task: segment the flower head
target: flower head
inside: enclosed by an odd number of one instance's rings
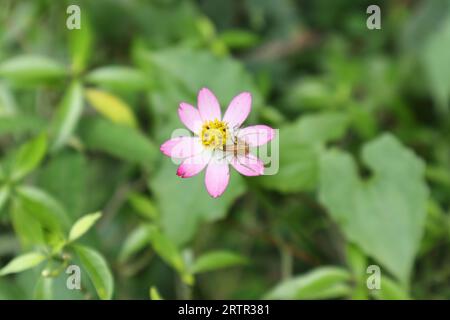
[[[162,144],[160,150],[167,156],[183,160],[177,171],[177,175],[183,178],[187,178],[196,175],[206,168],[205,183],[208,193],[215,198],[223,194],[229,182],[229,164],[241,174],[247,176],[258,176],[264,173],[264,163],[251,153],[250,147],[257,147],[266,143],[274,137],[274,129],[264,125],[258,125],[240,128],[250,113],[252,99],[250,93],[244,92],[234,97],[222,118],[220,106],[217,99],[209,89],[204,88],[199,91],[197,105],[198,109],[189,104],[182,102],[179,107],[178,112],[180,119],[186,127],[193,132],[194,136],[184,136],[171,139]]]

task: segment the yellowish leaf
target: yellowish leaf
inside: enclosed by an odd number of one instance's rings
[[[87,99],[90,104],[94,109],[105,117],[116,123],[117,123],[133,127],[136,127],[137,123],[136,119],[130,106],[127,105],[124,101],[117,97],[107,92],[95,89],[86,89],[85,94]]]

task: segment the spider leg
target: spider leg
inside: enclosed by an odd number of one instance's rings
[[[234,159],[236,159],[239,164],[244,167],[253,172],[257,175],[259,175],[259,173],[255,170],[252,168],[241,162],[238,156],[235,156]]]
[[[228,157],[229,155],[227,152],[223,151],[223,157],[222,157],[216,160],[221,161]]]

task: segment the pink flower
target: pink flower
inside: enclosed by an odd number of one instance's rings
[[[195,136],[184,136],[171,139],[162,144],[160,148],[163,154],[170,157],[183,160],[177,171],[177,175],[183,178],[188,178],[196,175],[206,168],[205,183],[208,193],[215,198],[223,194],[229,182],[229,164],[241,174],[247,176],[258,176],[264,173],[264,163],[250,152],[250,147],[257,147],[266,143],[274,137],[274,130],[268,126],[262,125],[251,126],[239,129],[250,113],[252,98],[250,93],[246,92],[241,93],[233,98],[222,119],[220,106],[217,99],[209,89],[203,87],[198,94],[198,109],[186,103],[182,102],[179,107],[178,112],[180,119],[187,128],[193,132]]]

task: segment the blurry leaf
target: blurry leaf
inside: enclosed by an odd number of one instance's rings
[[[24,208],[21,200],[15,197],[13,200],[11,208],[11,220],[14,227],[14,231],[20,240],[22,247],[28,248],[34,245],[44,243],[44,236],[42,228],[38,220]]]
[[[21,203],[21,206],[33,216],[45,227],[54,232],[62,232],[67,229],[69,222],[68,216],[65,210],[58,201],[42,190],[29,186],[20,186],[16,191]]]
[[[73,241],[79,238],[83,235],[96,223],[98,219],[100,219],[102,215],[101,212],[96,212],[98,213],[94,213],[86,215],[77,220],[72,227],[70,231],[68,240],[72,242]]]
[[[207,87],[212,90],[222,105],[222,115],[233,97],[244,91],[249,91],[252,95],[252,112],[248,121],[255,119],[258,114],[258,110],[262,103],[262,98],[255,84],[250,75],[238,61],[225,57],[219,58],[206,51],[194,51],[188,48],[179,48],[163,50],[152,52],[137,48],[134,53],[137,64],[144,68],[146,73],[148,73],[159,86],[172,85],[177,85],[190,95],[179,96],[173,97],[174,102],[169,103],[166,99],[162,100],[160,96],[166,93],[160,90],[151,95],[156,104],[162,104],[161,106],[153,105],[154,108],[164,108],[163,112],[168,113],[168,117],[179,118],[176,111],[180,102],[186,100],[190,103],[195,104],[195,98],[199,90],[203,87]]]
[[[407,21],[405,26],[402,40],[405,51],[414,52],[421,51],[429,38],[431,36],[436,33],[436,31],[443,22],[448,17],[450,10],[450,0],[442,0],[440,1],[424,1],[415,6],[415,11]]]
[[[325,112],[301,117],[291,126],[289,128],[288,134],[296,137],[298,141],[310,144],[319,144],[327,142],[331,140],[336,140],[342,137],[346,131],[348,123],[348,119],[346,113],[332,112]]]
[[[34,83],[42,84],[53,80],[57,80],[65,77],[67,73],[63,65],[48,58],[44,57],[28,55],[23,55],[21,56],[17,56],[1,63],[0,66],[0,77],[4,77],[17,83],[22,84],[36,84]]]
[[[34,294],[33,299],[38,300],[52,300],[53,298],[52,285],[53,287],[53,278],[47,277],[42,277],[42,276],[38,278],[36,285],[34,289]]]
[[[248,259],[236,253],[225,251],[213,251],[204,254],[197,258],[194,263],[192,267],[192,273],[201,273],[215,270],[234,266],[241,265],[248,263]]]
[[[449,40],[450,34],[450,0],[442,0],[440,1],[425,1],[419,4],[416,9],[414,14],[408,20],[404,29],[403,40],[404,51],[408,54],[413,53],[415,57],[419,57],[422,62],[429,81],[429,86],[436,104],[441,111],[448,112],[449,105],[450,85],[449,67],[447,62],[450,50]]]
[[[257,34],[251,32],[246,30],[241,30],[235,29],[233,30],[227,30],[220,34],[220,38],[224,43],[228,47],[234,49],[244,49],[252,47],[256,45],[260,40]]]
[[[366,256],[364,254],[356,245],[350,243],[347,245],[346,256],[347,264],[351,269],[353,276],[354,281],[354,285],[352,294],[351,298],[354,300],[364,300],[368,299],[366,278],[367,280],[367,272],[366,274],[368,264]]]
[[[83,122],[80,130],[80,134],[88,149],[93,149],[100,150],[114,156],[134,163],[138,163],[148,167],[156,157],[158,151],[155,145],[152,143],[136,129],[115,124],[109,121],[101,119],[90,119]]]
[[[10,88],[4,83],[0,81],[0,118],[4,116],[9,116],[14,115],[17,111],[17,107],[15,99],[12,93]]]
[[[209,18],[204,16],[199,16],[195,21],[196,26],[199,32],[204,39],[205,40],[209,41],[213,39],[216,35],[216,32],[215,27],[213,23]]]
[[[7,185],[2,185],[4,186],[0,186],[0,214],[2,211],[3,207],[6,203],[9,197],[10,193],[10,187]]]
[[[339,139],[345,134],[348,124],[348,120],[345,114],[334,112],[328,112],[324,113],[316,114],[301,117],[295,122],[282,127],[279,131],[279,171],[274,175],[268,175],[259,177],[258,182],[266,188],[284,192],[293,192],[309,190],[313,190],[318,181],[318,164],[319,154],[326,142]],[[277,156],[272,153],[272,157]]]
[[[89,59],[93,50],[92,47],[93,38],[92,29],[89,19],[87,17],[87,12],[83,11],[81,15],[81,29],[75,29],[67,31],[69,38],[69,43],[70,51],[72,59],[72,70],[77,74],[84,70],[86,67]]]
[[[136,127],[137,123],[134,115],[132,110],[124,101],[113,95],[106,92],[94,89],[86,89],[85,92],[86,97],[91,106],[95,109],[102,115],[107,118],[116,123],[126,125],[132,127]]]
[[[261,108],[261,120],[268,125],[274,128],[279,128],[281,124],[285,122],[285,120],[286,120],[284,116],[280,111],[273,107],[268,106],[270,107],[265,107]]]
[[[15,280],[6,278],[0,278],[0,300],[14,300],[25,299],[27,298],[24,293],[18,285],[17,285]]]
[[[195,25],[196,19],[199,14],[199,9],[196,3],[188,1],[181,1],[177,3],[166,3],[146,2],[145,5],[139,5],[134,11],[134,15],[127,15],[131,24],[142,31],[141,35],[145,40],[149,44],[156,47],[164,47],[173,44],[175,41],[184,43],[185,46],[191,46],[192,41],[198,41],[199,35]],[[123,33],[123,37],[130,37],[129,28],[124,23]],[[125,8],[129,10],[130,6],[124,6],[116,15],[120,16]],[[117,32],[117,25],[114,31]],[[112,18],[108,18],[108,22]],[[109,29],[111,27],[105,26]]]
[[[381,287],[378,291],[377,289],[370,290],[371,294],[376,298],[382,300],[406,300],[410,299],[408,294],[405,290],[401,288],[401,286],[391,279],[384,275],[381,278]]]
[[[114,287],[113,278],[111,272],[105,260],[102,255],[93,249],[85,246],[76,245],[74,248],[82,264],[93,284],[95,288],[100,299],[105,300],[111,299],[113,292],[113,285]]]
[[[16,157],[16,159],[12,169],[12,180],[16,181],[21,179],[37,167],[44,157],[47,149],[47,138],[45,134],[40,134],[40,135],[21,146]]]
[[[436,166],[428,165],[426,169],[426,176],[431,182],[435,183],[440,184],[445,187],[450,187],[450,173],[446,167],[440,167]]]
[[[346,284],[351,278],[351,277],[347,270],[337,267],[319,267],[303,275],[286,280],[278,285],[265,296],[266,299],[326,299],[342,297],[350,293],[350,289]]]
[[[105,66],[94,70],[87,74],[85,79],[88,83],[98,85],[117,90],[132,91],[145,90],[149,88],[149,81],[147,76],[140,70],[125,66]]]
[[[320,78],[310,77],[302,77],[301,80],[297,81],[290,85],[289,90],[287,90],[285,97],[285,103],[291,110],[308,109],[327,109],[332,107],[334,103],[332,97],[332,93],[324,80]]]
[[[92,163],[88,163],[85,154],[72,150],[64,150],[56,154],[52,157],[45,164],[37,173],[37,182],[36,184],[60,201],[63,206],[67,209],[72,221],[79,217],[81,213],[92,210],[92,207],[86,208],[87,199],[86,198],[89,193],[87,186],[87,179],[89,174],[88,169],[92,167]],[[93,186],[97,193],[99,189]]]
[[[367,259],[364,254],[356,245],[348,243],[346,253],[347,263],[355,275],[357,279],[365,279],[366,275],[367,263]]]
[[[130,257],[138,252],[148,245],[150,244],[150,240],[149,227],[146,225],[141,225],[133,230],[126,238],[119,254],[119,262],[123,262],[127,261]]]
[[[307,190],[313,190],[317,182],[319,149],[313,145],[299,141],[298,137],[293,130],[285,127],[279,130],[279,171],[274,175],[259,176],[258,183],[268,189],[275,190],[286,193]]]
[[[321,160],[321,172],[319,196],[321,202],[342,229],[348,240],[354,242],[368,255],[376,259],[387,268],[403,282],[408,282],[414,258],[421,238],[425,220],[428,191],[424,179],[424,163],[408,149],[401,145],[396,138],[391,135],[387,134],[363,146],[362,157],[364,162],[372,172],[372,178],[366,181],[361,180],[355,163],[351,156],[336,150],[327,152]]]
[[[204,183],[204,177],[203,173],[185,180],[175,176],[176,168],[169,159],[164,159],[162,166],[155,175],[149,182],[161,214],[161,224],[164,231],[167,236],[178,245],[184,244],[192,238],[201,224],[205,222],[213,222],[225,217],[230,206],[234,203],[235,199],[245,192],[245,186],[240,176],[234,172],[231,172],[229,185],[223,195],[218,199],[214,199],[207,193]]]
[[[423,257],[427,254],[431,254],[432,250],[435,250],[436,246],[436,243],[448,238],[450,234],[450,220],[448,216],[439,203],[434,199],[430,196],[428,203],[427,214],[425,226],[424,236],[420,244],[420,249],[418,253],[418,257]]]
[[[150,299],[153,300],[163,300],[163,299],[159,293],[156,287],[152,286],[150,289],[149,296],[150,294]]]
[[[423,59],[430,82],[430,88],[436,103],[442,112],[449,112],[450,86],[450,65],[448,62],[450,54],[450,12],[438,32],[432,34],[424,48]]]
[[[82,88],[79,82],[74,82],[68,90],[57,110],[55,118],[52,125],[54,131],[55,139],[53,142],[52,149],[55,150],[63,146],[71,136],[77,124],[83,109],[83,99]]]
[[[128,199],[130,203],[134,210],[142,216],[142,217],[154,220],[158,219],[159,214],[158,213],[157,209],[153,203],[150,198],[138,193],[131,193],[128,197]]]
[[[183,258],[176,245],[167,237],[154,226],[149,226],[148,228],[150,241],[153,248],[158,255],[168,264],[177,271],[182,278],[184,282],[188,284],[188,285],[192,284],[193,280],[192,276],[187,272],[185,264]]]
[[[42,118],[35,116],[31,116],[23,114],[12,114],[14,115],[2,116],[0,118],[0,135],[11,134],[27,133],[36,134],[43,129],[46,123]]]
[[[18,273],[36,266],[46,259],[45,255],[35,252],[25,254],[21,255],[15,258],[0,270],[0,276],[2,276],[13,273]]]

